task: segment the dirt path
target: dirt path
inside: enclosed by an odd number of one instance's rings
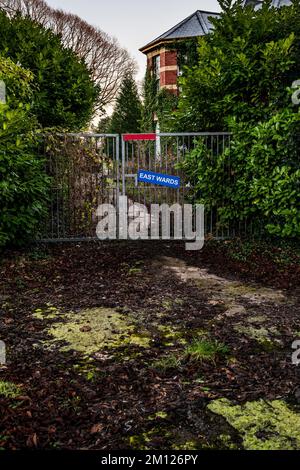
[[[234,266],[210,248],[199,254],[186,253],[182,245],[124,243],[53,247],[45,253],[19,254],[4,259],[0,267],[0,337],[7,345],[7,366],[0,369],[0,448],[89,449],[236,449],[300,448],[300,395],[299,370],[291,361],[293,340],[300,338],[300,308],[297,278],[287,291],[285,272],[257,284],[252,280],[262,273],[246,273],[239,262]]]

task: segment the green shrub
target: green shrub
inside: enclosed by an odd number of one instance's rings
[[[296,134],[299,127],[300,114],[285,109],[267,121],[249,127],[245,124],[232,123],[233,138],[230,146],[222,154],[214,154],[213,150],[205,145],[205,141],[200,141],[196,148],[187,156],[183,166],[196,192],[198,202],[204,203],[208,211],[211,207],[218,208],[220,226],[226,227],[235,223],[246,220],[253,223],[253,228],[260,232],[287,238],[300,237],[300,173]]]
[[[31,85],[33,78],[32,74],[9,60],[0,57],[0,79],[6,83],[7,91],[7,104],[0,104],[0,246],[12,245],[21,245],[35,234],[39,223],[45,211],[45,203],[47,195],[48,179],[44,170],[44,162],[37,152],[36,120],[30,113],[30,101],[32,96]]]
[[[258,122],[270,119],[272,115],[290,106],[290,96],[286,91],[299,76],[300,30],[300,0],[295,0],[293,6],[280,8],[269,8],[268,2],[263,2],[263,8],[254,12],[252,8],[244,8],[241,1],[224,0],[219,2],[223,8],[222,18],[213,20],[215,30],[210,34],[199,39],[198,52],[198,63],[194,66],[186,67],[180,81],[181,91],[175,123],[176,130],[185,131],[226,131],[233,117],[239,122],[246,122],[254,125]]]
[[[29,19],[18,16],[10,19],[0,10],[0,54],[11,59],[33,73],[34,78],[32,110],[37,117],[39,124],[43,127],[58,127],[69,130],[80,130],[88,124],[92,116],[99,89],[95,86],[85,63],[74,54],[70,49],[66,49],[62,44],[59,37],[54,35],[51,31],[46,29]]]
[[[295,0],[291,6],[278,9],[270,7],[270,2],[264,2],[262,8],[256,11],[249,7],[244,8],[241,1],[221,0],[223,11],[220,19],[214,21],[214,32],[199,41],[197,66],[186,67],[181,83],[182,91],[176,116],[176,129],[191,131],[231,131],[233,136],[230,148],[219,154],[216,148],[205,146],[205,140],[199,142],[195,150],[188,155],[183,165],[192,185],[196,190],[196,200],[204,204],[207,210],[213,207],[218,213],[221,228],[240,226],[242,222],[252,223],[255,234],[269,234],[282,237],[298,237],[300,233],[300,209],[299,186],[300,177],[298,144],[300,127],[298,110],[292,103],[291,97],[293,80],[300,78],[299,62],[300,44],[300,1]]]

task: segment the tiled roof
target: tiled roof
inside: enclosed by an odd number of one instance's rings
[[[199,10],[197,11],[160,36],[155,39],[139,50],[143,52],[150,49],[160,42],[164,42],[171,41],[175,39],[197,37],[207,35],[213,28],[209,18],[211,17],[218,18],[221,14],[214,12],[210,12]],[[272,6],[277,8],[291,4],[291,0],[272,0]],[[264,0],[244,0],[244,6],[257,3],[256,8],[260,8]]]
[[[141,49],[142,51],[149,48],[162,41],[167,41],[175,39],[203,36],[209,33],[212,29],[212,25],[209,19],[211,17],[219,17],[219,13],[198,10],[190,16],[166,32],[145,46]]]

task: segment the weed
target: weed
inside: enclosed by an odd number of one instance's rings
[[[6,398],[15,398],[19,396],[20,394],[20,390],[18,386],[10,382],[8,382],[0,381],[0,396],[2,396]]]
[[[153,367],[158,370],[164,372],[171,369],[177,369],[180,367],[181,363],[180,359],[174,355],[170,355],[157,360],[153,365]]]
[[[217,356],[226,356],[229,352],[229,348],[225,345],[215,340],[205,339],[195,339],[190,345],[186,347],[184,355],[185,357],[197,362],[210,361],[214,361]]]

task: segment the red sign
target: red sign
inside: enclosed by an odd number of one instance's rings
[[[125,142],[130,141],[155,141],[156,139],[156,134],[127,134],[123,136],[123,139]]]

